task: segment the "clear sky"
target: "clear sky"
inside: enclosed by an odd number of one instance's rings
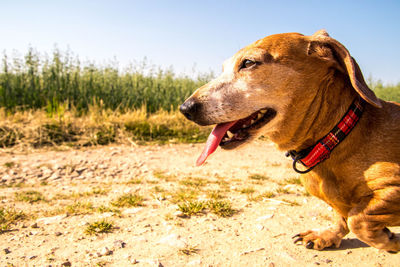
[[[151,63],[164,67],[171,66],[178,73],[190,73],[195,64],[198,71],[205,72],[213,70],[216,74],[220,73],[222,62],[244,46],[267,35],[284,32],[298,32],[309,35],[322,28],[326,29],[330,35],[343,43],[357,60],[366,77],[370,75],[387,83],[400,83],[400,0],[388,0],[342,0],[328,1],[308,0],[239,1],[233,0],[145,0],[139,1],[74,0],[0,0],[0,51],[5,51],[10,55],[14,49],[24,54],[30,45],[40,52],[52,53],[55,43],[62,50],[69,48],[83,60],[92,60],[103,63],[116,57],[122,66],[135,61],[140,61],[146,56]]]

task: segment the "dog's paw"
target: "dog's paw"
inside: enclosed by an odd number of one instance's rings
[[[308,249],[323,250],[324,248],[328,248],[334,246],[337,248],[339,247],[342,239],[334,232],[329,229],[327,229],[322,231],[316,230],[309,230],[305,232],[300,233],[292,237],[294,240],[295,238],[294,243],[296,244],[300,242]]]

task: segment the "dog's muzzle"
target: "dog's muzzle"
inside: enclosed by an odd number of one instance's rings
[[[201,113],[202,104],[198,102],[194,99],[193,98],[189,98],[181,105],[179,109],[180,111],[186,118],[199,124],[203,124],[200,119]]]

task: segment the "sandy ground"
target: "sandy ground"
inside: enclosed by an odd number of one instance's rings
[[[12,225],[9,231],[0,234],[0,266],[230,266],[400,266],[400,255],[390,254],[367,246],[350,234],[344,239],[340,248],[321,251],[309,250],[300,245],[293,244],[291,237],[299,232],[314,228],[323,228],[331,225],[332,212],[330,207],[321,201],[307,194],[302,187],[294,182],[298,177],[290,167],[291,162],[270,143],[258,141],[253,144],[236,151],[218,151],[212,155],[204,166],[195,168],[194,163],[203,145],[130,146],[114,146],[62,151],[35,151],[28,153],[19,153],[8,150],[0,152],[0,174],[2,178],[0,190],[1,208],[21,210],[28,215],[27,219]],[[175,200],[179,192],[190,192],[198,201],[205,201],[220,194],[224,201],[229,201],[236,212],[232,217],[221,217],[208,210],[184,219]],[[123,194],[138,194],[144,197],[143,206],[117,208],[110,204]],[[113,232],[90,235],[84,233],[89,224],[104,219],[113,223]],[[19,199],[18,194],[32,190],[40,192],[43,199],[32,203]],[[90,203],[92,208],[71,211],[66,207],[78,203]],[[96,208],[101,206],[114,208],[100,211]],[[267,192],[276,192],[273,197]],[[400,228],[393,228],[398,233]]]

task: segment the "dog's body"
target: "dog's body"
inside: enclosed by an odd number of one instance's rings
[[[378,99],[365,83],[358,65],[342,44],[333,39],[324,31],[320,31],[311,36],[305,36],[295,33],[272,35],[258,41],[242,49],[226,62],[221,76],[200,88],[181,106],[181,111],[190,119],[202,125],[218,124],[214,131],[215,135],[212,146],[217,142],[223,145],[222,137],[229,143],[240,143],[249,136],[263,135],[268,137],[282,150],[294,150],[299,151],[313,145],[330,131],[344,115],[355,98],[361,96],[366,102],[364,111],[358,123],[346,138],[332,151],[330,158],[317,165],[312,171],[302,177],[302,181],[308,192],[330,204],[338,215],[338,223],[334,227],[321,231],[308,231],[297,235],[307,247],[312,247],[319,250],[334,245],[338,247],[343,237],[351,230],[359,239],[372,246],[389,251],[400,251],[400,240],[385,227],[400,226],[400,107],[397,103],[386,102]],[[230,140],[220,132],[230,129],[236,134]],[[246,125],[234,126],[249,119],[253,119],[250,126]],[[254,123],[254,118],[265,113],[269,114]],[[200,165],[212,151],[208,151],[200,161]]]

